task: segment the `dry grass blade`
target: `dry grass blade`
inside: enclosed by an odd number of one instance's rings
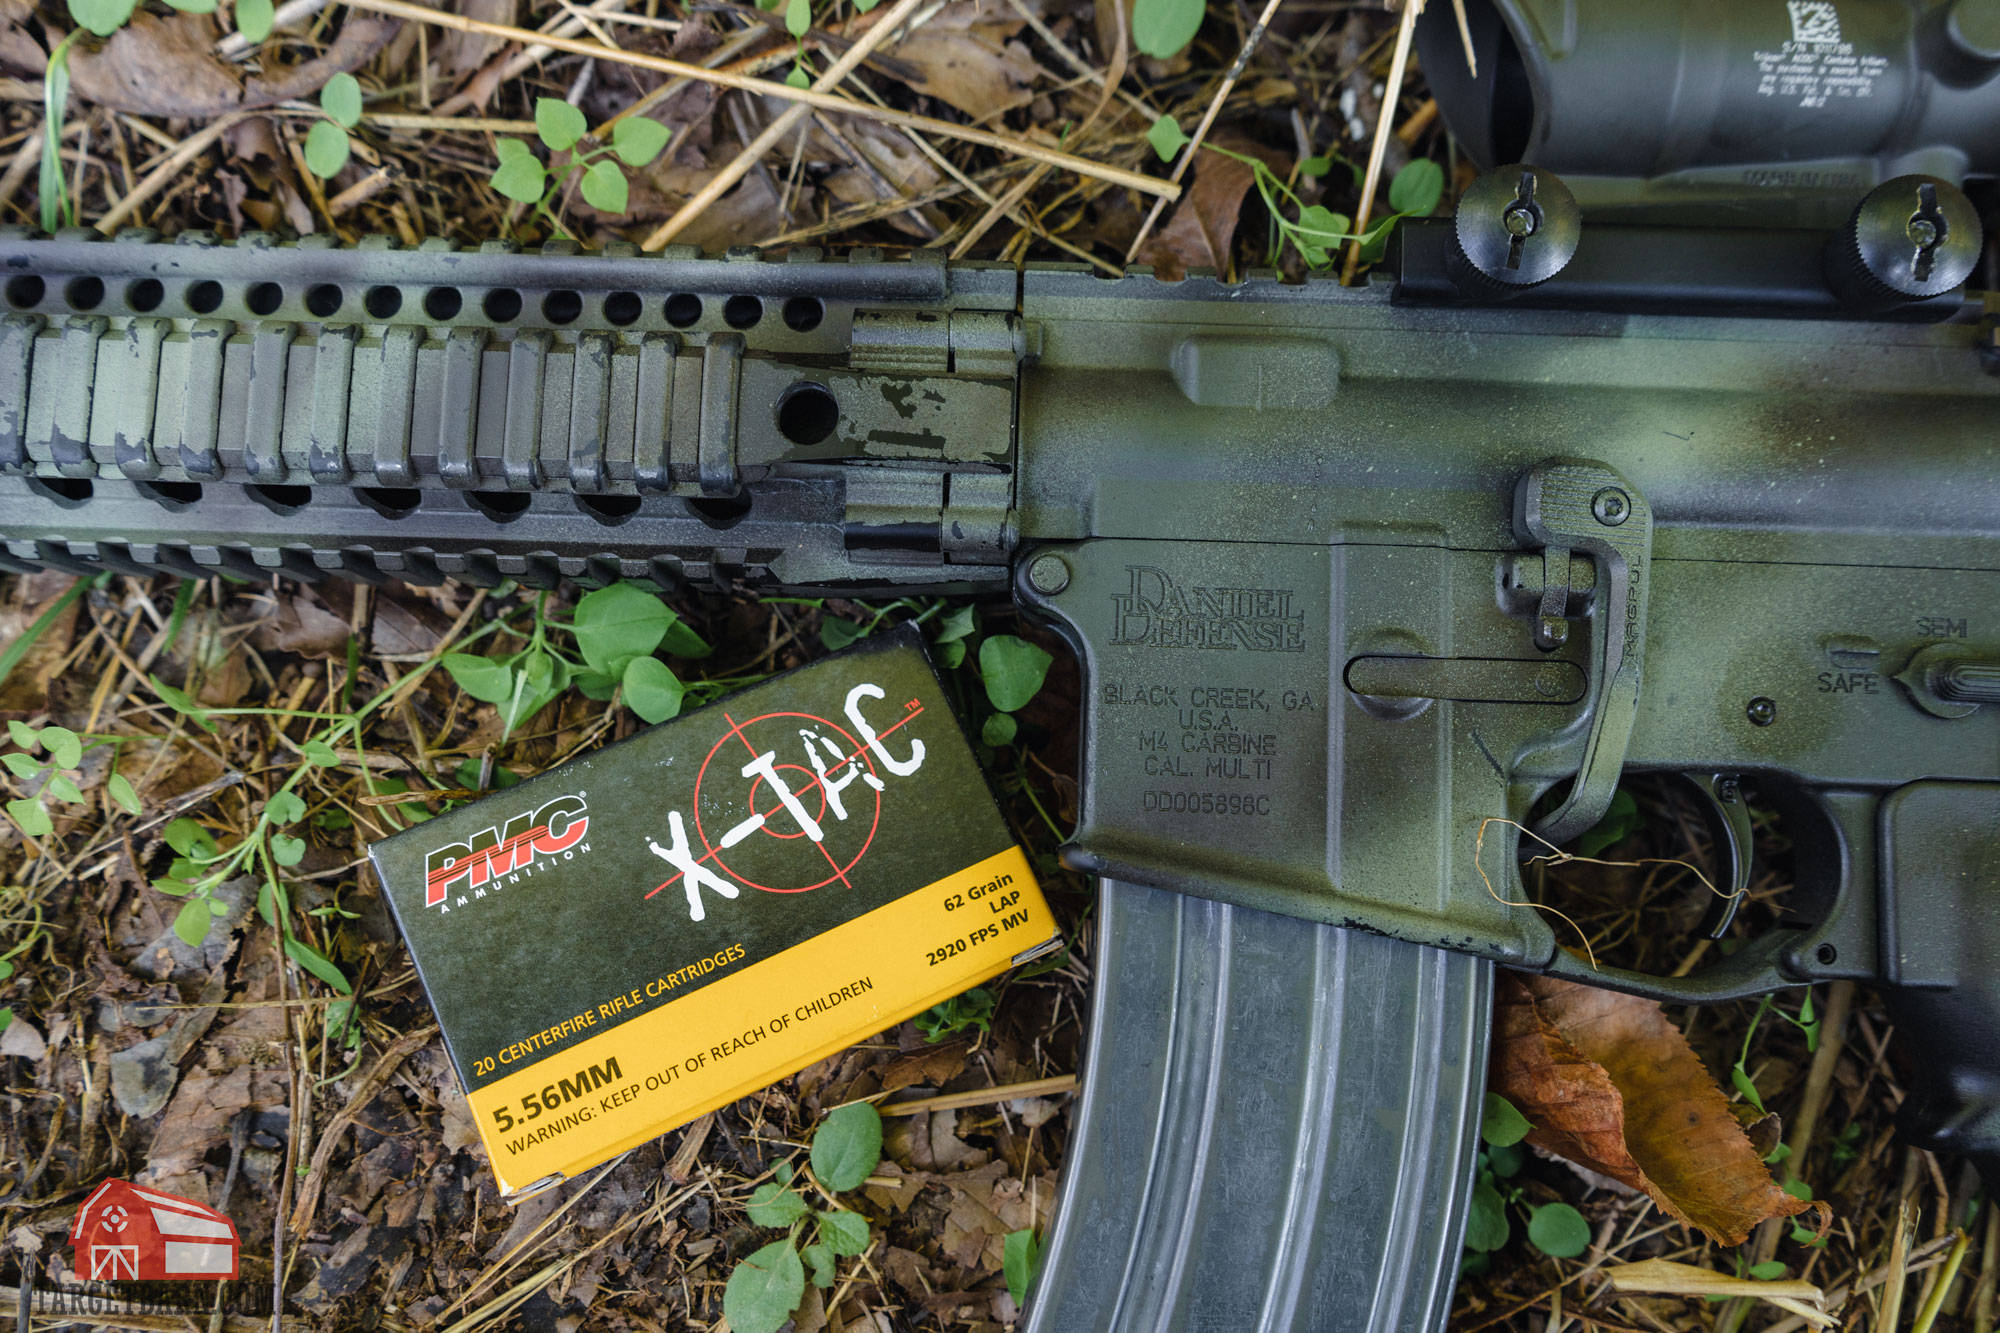
[[[1795,1315],[1807,1325],[1820,1328],[1835,1328],[1839,1322],[1824,1311],[1824,1293],[1816,1285],[1800,1280],[1761,1281],[1734,1277],[1691,1265],[1665,1260],[1648,1260],[1604,1270],[1613,1289],[1628,1294],[1657,1294],[1702,1297],[1747,1297],[1767,1302]]]
[[[1225,101],[1248,65],[1270,22],[1278,10],[1281,0],[1267,0],[1266,6],[1247,35],[1235,61],[1215,93],[1189,142],[1183,147],[1169,179],[1176,184],[1183,178],[1200,149]],[[1126,263],[1132,263],[1156,224],[1168,199],[1163,196],[1155,201],[1125,256]],[[1421,0],[1410,0],[1420,5]]]
[[[1946,1260],[1943,1271],[1912,1326],[1912,1333],[1929,1333],[1936,1321],[1953,1286],[1969,1244],[1969,1236],[1962,1230],[1954,1233],[1956,1238]]]
[[[836,95],[791,87],[779,82],[705,68],[666,58],[611,48],[598,43],[534,34],[511,26],[475,20],[393,0],[347,0],[352,7],[452,29],[547,45],[559,50],[762,95],[786,99],[828,111],[865,118],[1034,159],[1048,165],[1166,199],[1179,197],[1178,184],[1037,146],[1021,139],[920,115],[865,105]]]
[[[796,103],[774,119],[768,127],[740,151],[732,161],[645,240],[643,249],[656,250],[668,244],[756,165],[769,150],[794,130],[813,108]],[[814,92],[829,93],[907,21],[928,0],[900,0],[811,85]]]
[[[152,170],[145,179],[102,216],[94,225],[99,232],[108,235],[129,222],[142,205],[175,181],[182,171],[215,144],[229,128],[249,118],[251,113],[235,113],[215,120],[191,137]]]
[[[879,1105],[878,1112],[886,1116],[902,1116],[1073,1092],[1078,1085],[1078,1076],[1070,1074],[1004,1086],[966,1091]]]
[[[1908,1276],[1909,1249],[1916,1220],[1911,1216],[1907,1194],[1899,1203],[1892,1236],[1890,1253],[1880,1311],[1876,1326],[1884,1331],[1898,1328]]]
[[[390,1045],[341,1110],[320,1135],[309,1170],[303,1181],[288,1227],[293,1234],[303,1234],[312,1218],[342,1131],[354,1120],[407,1057],[427,1044],[439,1031],[433,1024],[403,1035]]]
[[[1404,9],[1399,23],[1389,76],[1386,82],[1370,156],[1352,228],[1357,235],[1365,234],[1380,178],[1388,140],[1406,71],[1409,53],[1417,20],[1423,10],[1424,0],[1404,0]],[[1359,263],[1361,243],[1358,239],[1349,242],[1342,268],[1342,283],[1351,283]]]
[[[999,199],[991,201],[986,212],[966,232],[952,252],[952,259],[965,258],[976,243],[1001,216],[1011,216],[1025,231],[1033,226],[1019,211],[1019,206],[1029,193],[1047,174],[1047,167],[1037,167]],[[1096,125],[1126,73],[1129,54],[1129,23],[1121,11],[1115,25],[1116,38],[1111,67],[1102,81],[1102,93],[1076,134],[1077,140],[1082,141]]]

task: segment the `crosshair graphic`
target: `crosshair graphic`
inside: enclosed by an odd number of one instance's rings
[[[782,894],[806,893],[837,882],[852,888],[848,876],[865,857],[880,827],[883,782],[868,746],[841,725],[815,714],[778,710],[739,722],[725,712],[729,727],[705,755],[697,775],[693,802],[695,831],[704,852],[696,861],[713,863],[740,884],[764,892]],[[773,882],[752,880],[726,861],[723,854],[741,840],[767,838],[790,851],[761,854],[776,869],[757,872]],[[741,798],[729,784],[743,782],[742,766],[731,753],[738,744],[752,761],[769,752],[774,756],[768,775],[756,775]],[[805,807],[823,835],[816,842],[786,807],[784,796],[771,789],[770,776],[785,784],[787,794]],[[902,717],[876,736],[879,742],[924,711],[913,698]],[[826,778],[806,763],[788,762],[816,743]],[[645,896],[652,897],[682,878],[677,874]],[[755,830],[742,832],[746,806]],[[846,809],[845,819],[831,813],[836,803]],[[715,835],[711,831],[725,820],[730,827]],[[837,798],[826,789],[829,780],[840,794]],[[841,781],[850,768],[857,776]],[[711,767],[718,781],[709,783]]]

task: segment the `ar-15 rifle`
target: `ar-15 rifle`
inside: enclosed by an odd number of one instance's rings
[[[7,567],[356,578],[1007,592],[1074,643],[1086,676],[1082,818],[1066,857],[1104,884],[1088,1071],[1033,1329],[1428,1327],[1449,1298],[1484,1062],[1492,962],[1677,1000],[1713,1000],[1841,977],[1886,984],[1918,1078],[1908,1128],[1926,1146],[1970,1153],[2000,1182],[2000,464],[1994,334],[1963,291],[1980,251],[1978,217],[1949,180],[1898,178],[1871,191],[1840,228],[1712,233],[1586,225],[1557,175],[1513,166],[1468,190],[1454,219],[1406,225],[1394,272],[1365,286],[1100,278],[1077,266],[946,265],[936,256],[580,253],[241,238],[0,234],[0,529]],[[1800,849],[1788,923],[1690,978],[1586,969],[1521,900],[1512,820],[1557,843],[1592,825],[1624,772],[1681,773],[1705,793],[1734,888],[1749,880],[1745,779],[1784,813]]]

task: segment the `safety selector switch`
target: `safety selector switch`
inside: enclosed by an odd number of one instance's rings
[[[1968,646],[1951,643],[1936,643],[1919,650],[1896,678],[1919,707],[1940,718],[1957,718],[1970,715],[1983,705],[2000,704],[2000,659],[1978,657]]]
[[[1550,279],[1570,262],[1581,236],[1580,211],[1572,193],[1554,173],[1521,163],[1494,169],[1478,178],[1462,195],[1454,215],[1454,241],[1446,264],[1456,285],[1469,296],[1500,300]]]

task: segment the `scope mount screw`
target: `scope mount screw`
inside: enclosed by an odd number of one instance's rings
[[[1759,696],[1751,700],[1746,708],[1746,717],[1754,726],[1767,727],[1774,723],[1777,716],[1777,704],[1768,697]]]
[[[1031,563],[1027,572],[1027,583],[1034,592],[1044,596],[1053,596],[1059,594],[1068,586],[1071,576],[1069,567],[1062,557],[1053,553],[1046,553],[1036,557]]]
[[[1596,493],[1592,501],[1592,512],[1597,521],[1606,526],[1618,526],[1624,523],[1630,515],[1631,503],[1626,493],[1617,487],[1607,487]]]
[[[1733,804],[1737,803],[1741,795],[1740,783],[1736,777],[1720,777],[1715,784],[1715,792],[1718,799],[1725,804]]]

